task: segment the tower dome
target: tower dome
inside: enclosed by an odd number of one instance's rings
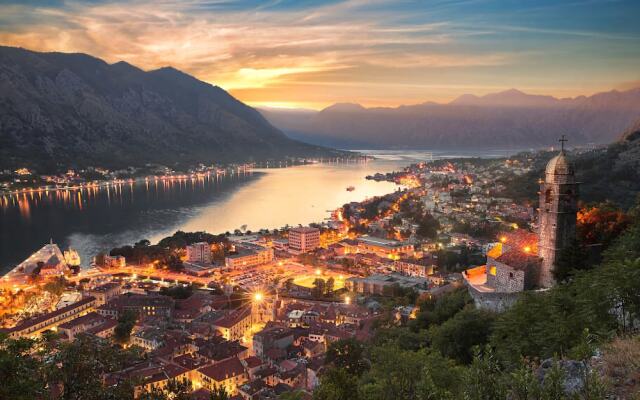
[[[548,162],[545,173],[548,175],[574,175],[574,167],[572,163],[568,159],[564,151],[562,151]]]

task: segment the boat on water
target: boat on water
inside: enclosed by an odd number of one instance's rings
[[[355,187],[353,186],[349,186],[345,189],[350,192],[351,192],[355,190]]]

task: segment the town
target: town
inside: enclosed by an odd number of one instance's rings
[[[105,386],[134,381],[135,396],[166,388],[173,382],[187,382],[194,398],[208,399],[210,393],[222,389],[232,396],[245,399],[271,398],[293,390],[311,394],[317,385],[330,344],[347,339],[370,340],[377,325],[391,315],[392,324],[403,325],[417,316],[416,298],[436,298],[464,287],[466,281],[474,291],[480,269],[486,275],[486,266],[522,236],[535,243],[535,208],[530,204],[520,204],[500,194],[506,189],[501,179],[508,175],[522,175],[529,171],[532,158],[520,157],[501,162],[442,161],[414,164],[401,171],[376,178],[397,182],[398,191],[335,209],[328,223],[219,235],[178,232],[154,245],[145,240],[97,255],[91,268],[81,269],[79,257],[71,248],[63,252],[52,241],[2,278],[2,331],[13,339],[55,335],[55,340],[71,342],[83,336],[139,349],[145,358],[103,376]],[[416,297],[410,304],[394,303],[393,299],[406,292]],[[517,244],[522,252],[535,252],[534,245]],[[506,305],[478,299],[496,309]]]

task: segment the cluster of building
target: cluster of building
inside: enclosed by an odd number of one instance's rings
[[[60,341],[73,341],[81,335],[89,335],[99,340],[113,340],[120,318],[127,314],[135,316],[136,322],[131,333],[129,343],[140,348],[147,354],[145,360],[103,377],[106,385],[112,385],[130,379],[136,382],[136,395],[155,388],[163,388],[172,380],[185,380],[193,384],[194,396],[205,395],[215,387],[224,387],[230,395],[245,399],[267,399],[295,389],[311,392],[318,383],[318,375],[324,364],[324,354],[331,342],[352,337],[367,339],[371,334],[374,320],[378,317],[377,309],[353,304],[286,298],[273,294],[261,293],[247,294],[238,307],[232,307],[228,295],[214,295],[207,291],[196,291],[187,299],[175,299],[155,291],[133,291],[121,282],[115,280],[99,285],[89,285],[83,289],[79,300],[61,308],[24,321],[20,324],[1,331],[16,339],[36,337],[47,330],[57,332]]]
[[[520,230],[500,234],[499,242],[491,244],[488,249],[486,264],[465,271],[464,276],[470,292],[478,307],[501,311],[514,303],[521,292],[527,290],[549,288],[555,284],[553,273],[563,251],[574,243],[576,236],[578,189],[574,167],[563,150],[546,165],[545,178],[541,182],[538,215],[538,233]]]
[[[136,322],[129,341],[147,354],[146,360],[104,377],[107,385],[130,379],[137,381],[136,394],[167,385],[172,379],[187,380],[193,384],[195,398],[206,398],[213,387],[223,387],[234,397],[246,399],[270,399],[297,388],[310,394],[317,385],[328,346],[339,339],[369,339],[378,311],[377,296],[393,296],[398,288],[411,289],[422,295],[436,296],[460,286],[464,280],[478,307],[501,310],[511,305],[522,291],[549,287],[554,284],[552,272],[560,254],[574,238],[578,191],[572,166],[563,151],[549,163],[541,188],[537,234],[530,231],[535,215],[533,208],[496,195],[501,192],[495,168],[479,167],[472,171],[447,163],[438,166],[418,164],[385,178],[405,182],[409,188],[372,200],[348,205],[348,217],[337,211],[328,228],[306,227],[291,228],[278,235],[244,235],[230,238],[220,254],[218,245],[205,242],[190,243],[182,253],[185,276],[210,279],[210,283],[224,283],[225,295],[214,295],[206,291],[196,291],[187,299],[176,299],[160,294],[155,285],[127,285],[111,279],[83,287],[77,298],[60,303],[58,308],[2,330],[12,338],[34,337],[47,330],[57,330],[62,340],[71,340],[86,334],[106,341],[115,335],[119,317],[135,314]],[[323,276],[320,268],[346,274],[340,302],[284,288],[288,286],[274,278],[278,270],[298,264],[312,256],[317,279]],[[58,247],[50,243],[8,274],[63,276],[76,261],[73,254],[62,253]],[[486,255],[486,262],[461,274],[438,272],[438,253],[443,249],[453,252],[471,249]],[[427,210],[438,223],[437,238],[426,239],[417,234],[421,224],[400,206],[405,201],[419,202],[421,212]],[[494,241],[455,230],[460,225],[494,224],[503,230]],[[415,317],[416,307],[397,307],[394,314],[399,322]],[[119,268],[127,266],[123,256],[105,256],[104,266]],[[503,167],[517,174],[527,173],[529,166],[510,160]],[[242,293],[244,298],[231,300],[232,295]],[[522,226],[504,221],[523,220]]]

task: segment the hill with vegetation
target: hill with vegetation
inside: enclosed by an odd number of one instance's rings
[[[628,208],[634,204],[640,191],[640,119],[619,135],[620,139],[608,146],[594,150],[578,152],[570,155],[575,164],[577,181],[580,182],[580,200],[589,203],[595,203],[609,201],[618,206]],[[505,196],[521,200],[537,201],[537,194],[539,187],[536,183],[538,179],[544,176],[544,170],[547,163],[557,152],[540,152],[535,154],[525,153],[515,156],[534,158],[534,168],[526,174],[520,175],[510,175],[501,180],[507,188]]]
[[[290,157],[328,156],[335,153],[331,150],[290,139],[264,119],[260,113],[239,101],[223,90],[170,67],[147,72],[124,62],[110,64],[85,54],[41,53],[18,48],[0,47],[0,169],[26,167],[48,170],[63,170],[68,167],[100,166],[114,169],[153,163],[170,166],[176,163],[188,164],[222,162],[235,162]]]

